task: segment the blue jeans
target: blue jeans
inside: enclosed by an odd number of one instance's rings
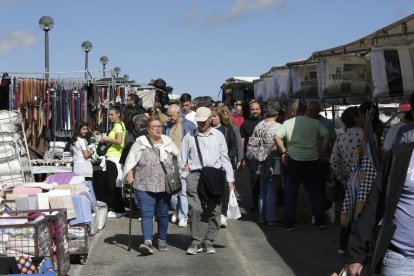
[[[182,190],[177,194],[176,194],[171,197],[171,206],[174,210],[175,214],[179,213],[178,214],[178,219],[180,220],[187,219],[188,217],[188,201],[186,192],[186,188],[187,184],[185,178],[181,178],[182,188]]]
[[[383,265],[382,274],[380,275],[389,276],[403,276],[414,275],[414,257],[406,257],[400,254],[390,250],[387,250],[383,260]]]
[[[276,212],[277,197],[276,190],[280,187],[281,183],[281,175],[272,175],[266,178],[262,177],[260,179],[260,185],[259,204],[258,209],[259,207],[259,223],[270,222],[274,222],[278,220]]]
[[[148,192],[139,190],[135,190],[135,195],[139,201],[141,212],[141,227],[143,235],[144,240],[153,240],[153,220],[154,214],[157,218],[158,232],[158,239],[162,240],[166,240],[167,236],[168,224],[168,214],[169,208],[168,204],[169,198],[165,192],[159,193]]]
[[[318,224],[325,224],[325,205],[319,178],[319,172],[320,170],[319,161],[297,161],[289,157],[288,156],[287,175],[287,181],[285,187],[285,223],[291,225],[295,225],[296,221],[296,212],[298,192],[300,185],[303,180],[304,188],[309,194],[312,206],[312,213],[315,217],[315,222]]]

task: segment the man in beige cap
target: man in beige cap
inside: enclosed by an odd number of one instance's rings
[[[195,119],[197,125],[197,129],[186,134],[182,142],[178,157],[178,163],[187,182],[187,193],[189,208],[189,216],[192,240],[190,245],[187,250],[187,254],[194,255],[203,250],[209,254],[217,253],[213,245],[214,240],[220,228],[221,204],[217,198],[210,194],[206,200],[205,195],[200,194],[199,184],[200,174],[206,169],[223,169],[225,172],[225,180],[228,184],[229,189],[234,189],[234,173],[228,155],[228,151],[225,139],[222,133],[218,130],[210,127],[211,119],[211,110],[205,107],[201,107],[196,110]],[[203,211],[207,211],[208,221],[208,229],[204,235],[201,231],[201,215]],[[222,188],[225,187],[224,179],[212,184]],[[198,147],[201,157],[198,153]]]

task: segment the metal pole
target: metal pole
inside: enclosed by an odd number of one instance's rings
[[[106,71],[105,73],[106,65],[107,64],[103,64],[103,78],[107,77],[106,76]]]
[[[45,79],[49,79],[49,45],[48,30],[45,30]]]
[[[85,79],[87,79],[88,62],[88,51],[85,51]]]

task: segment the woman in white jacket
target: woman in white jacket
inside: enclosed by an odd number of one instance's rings
[[[129,153],[124,166],[123,177],[126,184],[133,184],[135,191],[135,195],[138,199],[141,211],[141,225],[144,241],[139,248],[139,252],[143,255],[150,255],[154,253],[152,242],[153,236],[153,217],[157,217],[158,235],[158,250],[162,251],[167,250],[166,238],[167,238],[168,223],[169,197],[165,191],[165,174],[160,163],[162,161],[168,173],[173,172],[173,158],[177,158],[178,150],[176,146],[169,137],[162,134],[163,130],[163,125],[159,118],[149,118],[147,128],[148,136],[144,135],[137,138]]]

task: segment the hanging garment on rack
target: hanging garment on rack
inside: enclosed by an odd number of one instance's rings
[[[49,128],[50,113],[51,105],[51,91],[49,88],[46,92],[46,101],[45,120],[45,124],[46,128]]]
[[[71,112],[70,95],[70,91],[66,90],[65,89],[66,93],[66,97],[65,101],[66,109],[66,115],[65,130],[70,130],[71,128]]]
[[[83,97],[82,96],[83,101],[83,105],[82,103],[83,110],[82,115],[83,113],[83,121],[88,121],[88,112],[87,114],[88,106],[88,94],[87,90],[84,90],[82,91]],[[94,87],[96,86],[94,85],[93,85]]]
[[[38,122],[38,133],[37,137],[40,137],[42,135],[45,124],[45,104],[43,100],[41,99],[39,100],[39,104],[38,111],[39,109]]]
[[[72,98],[71,105],[71,128],[74,129],[75,129],[75,119],[76,115],[75,104],[75,91],[71,91]]]
[[[9,104],[8,108],[9,110],[13,110],[16,108],[13,108],[14,104],[14,84],[15,82],[12,78],[9,86],[9,100],[8,98]]]
[[[9,89],[11,81],[9,76],[8,73],[3,73],[3,75],[0,84],[0,110],[4,109],[8,109],[9,105],[9,95],[10,91]]]
[[[56,131],[57,127],[57,123],[59,119],[59,115],[57,111],[58,104],[57,103],[57,91],[55,90],[51,90],[51,94],[52,93],[50,97],[51,97],[52,105],[52,110],[51,114],[55,114],[53,116],[49,115],[52,117],[52,127],[53,133]]]
[[[116,92],[115,103],[119,103],[119,105],[122,101],[121,96],[121,87],[119,86],[116,87]]]
[[[58,110],[59,118],[59,123],[57,128],[60,129],[62,129],[62,127],[64,124],[64,107],[63,90],[61,89],[60,88],[58,92],[59,108],[59,112]]]

